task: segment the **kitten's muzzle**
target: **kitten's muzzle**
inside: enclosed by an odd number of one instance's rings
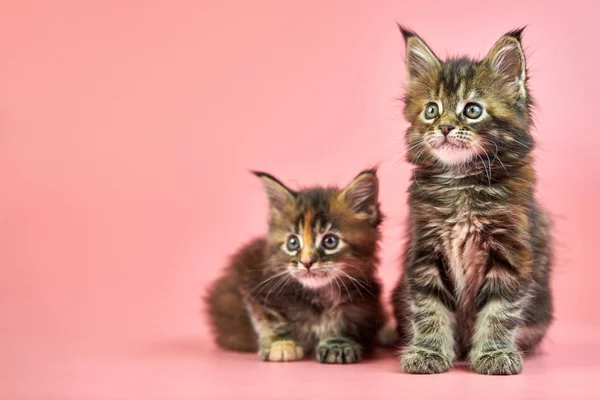
[[[321,268],[317,267],[311,269],[305,268],[300,268],[300,269],[296,271],[295,275],[300,278],[319,277],[323,277],[327,275],[327,272]]]

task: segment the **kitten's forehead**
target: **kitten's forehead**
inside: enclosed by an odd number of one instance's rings
[[[443,100],[446,104],[451,106],[455,105],[461,101],[485,96],[487,91],[491,90],[496,93],[498,92],[493,81],[490,81],[490,76],[482,66],[481,62],[471,60],[467,58],[460,58],[456,59],[450,59],[442,63],[440,70],[432,71],[432,75],[424,79],[412,88],[411,98],[421,97],[425,100]]]
[[[444,62],[441,69],[438,73],[438,78],[435,87],[432,88],[430,95],[435,94],[432,98],[445,100],[450,105],[454,105],[460,101],[474,96],[479,93],[476,76],[477,63],[467,59],[458,59]]]
[[[455,92],[459,90],[461,86],[468,82],[472,81],[475,76],[477,63],[464,58],[462,59],[457,59],[449,60],[443,63],[440,76],[441,80],[441,83],[448,92]]]
[[[309,229],[315,229],[319,231],[331,226],[335,219],[335,215],[338,190],[332,189],[311,189],[299,193],[297,199],[296,206],[294,212],[294,227],[299,232]]]

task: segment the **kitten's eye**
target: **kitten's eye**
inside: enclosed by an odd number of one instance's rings
[[[293,252],[294,252],[300,249],[300,243],[299,238],[295,235],[290,235],[288,239],[287,240],[286,246],[288,251]]]
[[[465,107],[463,111],[464,116],[470,119],[475,119],[479,118],[482,114],[483,110],[481,106],[475,103],[468,103]]]
[[[424,115],[425,119],[429,120],[433,119],[438,116],[439,112],[438,104],[434,103],[429,103],[426,107],[424,113]]]
[[[336,236],[332,234],[328,234],[323,237],[322,242],[323,247],[328,250],[331,250],[336,249],[339,243],[339,238]]]

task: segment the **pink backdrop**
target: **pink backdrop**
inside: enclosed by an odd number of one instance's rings
[[[405,149],[400,139],[406,127],[398,100],[405,82],[404,47],[395,20],[417,30],[440,55],[462,52],[482,56],[503,32],[528,23],[524,41],[530,61],[531,85],[538,104],[537,120],[539,197],[556,218],[557,260],[554,277],[557,321],[549,339],[560,343],[575,332],[594,338],[591,326],[599,324],[597,235],[600,188],[600,149],[596,118],[600,105],[598,6],[592,1],[433,2],[369,1],[113,1],[3,1],[0,19],[0,325],[0,395],[12,398],[19,396],[155,396],[227,397],[227,387],[214,388],[205,379],[223,358],[232,372],[239,359],[266,374],[282,374],[277,366],[261,364],[253,357],[221,353],[213,348],[198,310],[203,289],[219,272],[229,254],[249,238],[265,231],[266,203],[258,181],[246,171],[253,168],[269,171],[292,185],[344,183],[365,167],[380,163],[381,199],[387,217],[381,273],[389,290],[398,277],[409,165],[393,158]],[[400,380],[394,359],[385,361],[385,376]],[[305,362],[299,371],[320,371],[315,363]],[[334,367],[331,377],[346,373]],[[210,359],[211,368],[197,360]]]

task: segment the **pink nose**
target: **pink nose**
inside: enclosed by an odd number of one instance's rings
[[[450,125],[449,125],[443,124],[445,125],[440,125],[439,128],[442,132],[444,136],[447,136],[450,132],[450,131],[454,129],[454,126]]]
[[[308,269],[310,269],[312,265],[313,265],[316,260],[314,259],[302,259],[301,261],[304,266]]]

